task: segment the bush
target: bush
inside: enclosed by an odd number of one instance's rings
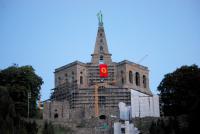
[[[46,120],[44,126],[42,133],[43,134],[54,134],[54,128],[52,124],[47,122]]]

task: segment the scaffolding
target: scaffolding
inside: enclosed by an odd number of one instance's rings
[[[88,85],[90,86],[96,84],[94,83],[99,83],[101,82],[101,78],[99,76],[99,65],[89,65],[88,68]],[[111,65],[113,64],[109,65],[108,66],[108,78],[104,78],[104,82],[107,82],[112,83],[110,82],[115,81],[115,77],[116,79],[115,75],[116,75],[115,69],[116,71],[114,63],[113,65]]]
[[[112,82],[117,80],[116,79],[116,68],[115,64],[112,64],[108,65],[108,78],[104,78],[102,84],[102,80],[99,76],[99,67],[98,65],[94,65],[88,64],[87,68],[87,86],[84,87],[78,84],[77,80],[72,81],[71,83],[66,83],[58,85],[56,88],[52,89],[51,101],[52,100],[59,101],[63,101],[68,100],[70,109],[83,109],[87,108],[91,110],[94,115],[94,112],[96,117],[102,113],[108,113],[112,111],[114,109],[118,109],[118,104],[119,102],[123,102],[130,106],[131,102],[131,93],[129,89],[127,88],[123,88],[116,85],[117,84]]]
[[[94,109],[96,115],[99,115],[99,109],[101,109],[100,111],[104,110],[105,109],[109,109],[118,108],[118,104],[119,102],[123,102],[130,106],[131,102],[131,94],[128,88],[119,88],[103,83],[101,84],[99,84],[95,89],[95,85],[89,88],[81,88],[79,89],[77,84],[73,84],[69,85],[70,84],[64,84],[54,89],[51,97],[51,100],[62,101],[66,100],[69,101],[70,108],[73,109],[86,107]],[[96,105],[96,109],[95,107]]]

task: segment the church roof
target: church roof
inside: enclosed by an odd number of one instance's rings
[[[124,60],[122,61],[117,63],[117,65],[128,64],[137,66],[141,69],[148,70],[148,67],[135,63],[128,60]]]
[[[86,64],[77,60],[73,62],[63,66],[56,69],[55,68],[55,72],[62,71],[60,70],[66,69],[70,67],[75,65],[79,65],[86,66]]]

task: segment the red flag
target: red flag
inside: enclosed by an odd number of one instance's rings
[[[103,78],[107,78],[108,76],[108,66],[105,64],[101,64],[99,65],[100,71],[100,77]]]

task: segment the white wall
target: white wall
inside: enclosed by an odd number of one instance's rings
[[[135,117],[148,117],[146,116],[153,117],[160,117],[159,100],[159,99],[158,95],[149,96],[149,95],[136,91],[131,89],[131,101],[132,115],[133,119]]]

